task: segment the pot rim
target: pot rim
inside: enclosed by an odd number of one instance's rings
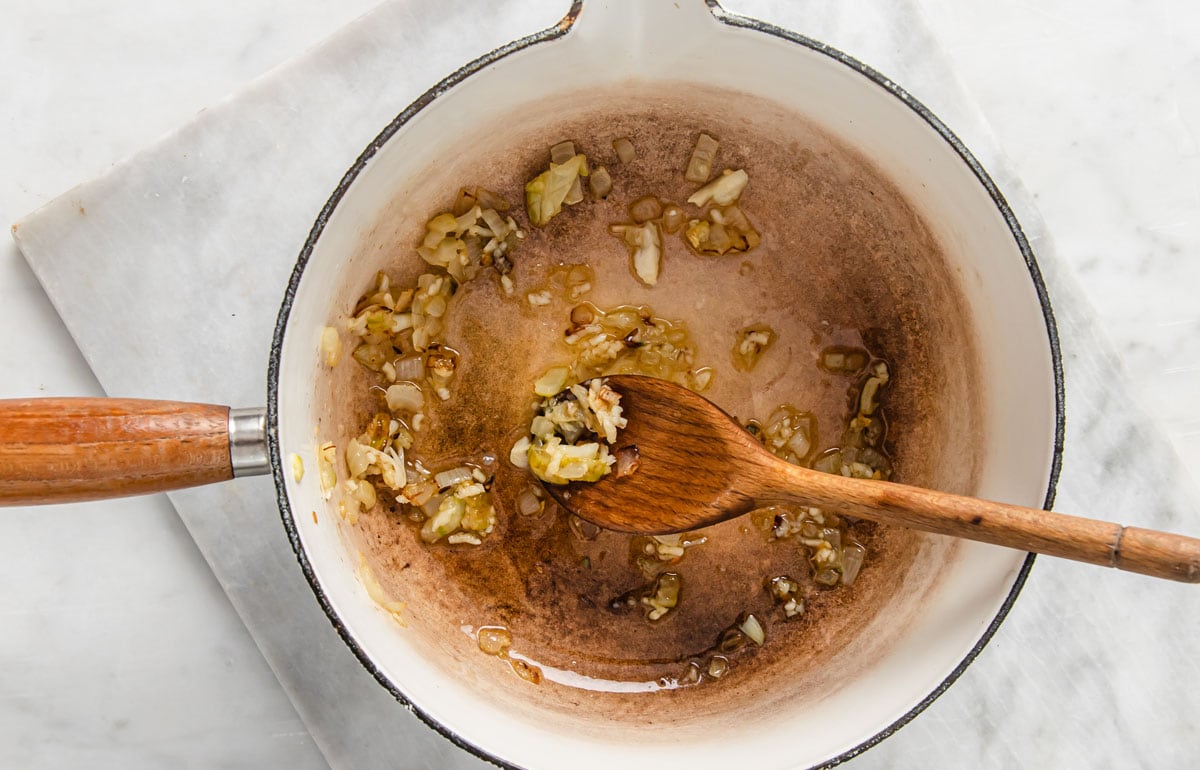
[[[512,54],[544,42],[559,39],[571,31],[583,7],[584,0],[574,0],[566,15],[555,25],[503,45],[467,63],[431,87],[403,109],[365,148],[341,179],[319,213],[298,256],[286,288],[273,333],[269,356],[267,391],[267,436],[270,464],[283,526],[301,569],[316,598],[338,635],[375,680],[430,728],[460,748],[485,761],[504,768],[520,768],[485,751],[434,719],[402,692],[373,661],[335,611],[306,554],[286,490],[287,477],[278,433],[280,362],[284,339],[297,289],[313,251],[331,215],[372,157],[408,122],[443,93],[483,69]],[[1042,275],[1031,246],[1004,195],[970,150],[930,109],[885,75],[833,46],[771,24],[725,11],[716,0],[703,0],[715,19],[731,27],[750,30],[797,44],[836,61],[879,86],[915,112],[954,150],[985,190],[1005,222],[1023,258],[1043,314],[1051,357],[1055,398],[1055,425],[1049,477],[1043,504],[1045,510],[1052,508],[1061,471],[1065,428],[1065,398],[1061,348],[1054,314]],[[973,647],[937,687],[892,723],[862,742],[813,768],[831,768],[864,753],[912,721],[955,682],[994,636],[1022,589],[1035,560],[1035,554],[1028,553],[1003,604]]]

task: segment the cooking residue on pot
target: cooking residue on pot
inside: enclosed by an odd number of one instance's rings
[[[726,146],[699,130],[670,147],[689,146],[669,170],[648,133],[606,142],[580,135],[552,147],[548,158],[483,186],[463,187],[446,208],[428,219],[415,250],[423,271],[407,282],[381,270],[347,317],[331,320],[320,341],[324,362],[361,385],[363,410],[349,437],[325,436],[316,457],[321,486],[347,526],[360,532],[365,559],[359,578],[380,607],[411,624],[428,621],[404,611],[403,580],[382,578],[400,550],[463,596],[460,627],[482,654],[503,662],[520,680],[607,692],[670,691],[732,678],[766,651],[778,657],[817,634],[816,625],[853,602],[857,580],[870,573],[880,536],[875,525],[813,507],[772,507],[703,531],[667,536],[631,536],[602,530],[557,508],[538,484],[597,479],[608,472],[635,472],[637,459],[609,454],[613,433],[624,425],[619,402],[598,377],[620,373],[646,374],[678,382],[730,408],[770,451],[792,463],[849,476],[889,479],[894,469],[887,403],[896,374],[874,329],[792,320],[776,306],[754,304],[755,286],[772,281],[770,269],[754,260],[773,232],[759,224],[753,158],[722,159]],[[491,339],[529,334],[518,362],[490,352]],[[724,276],[713,292],[682,301],[715,268]],[[577,236],[599,219],[608,241]],[[508,384],[506,364],[527,377]],[[741,291],[749,302],[742,312],[732,312]],[[672,180],[655,187],[646,178]]]

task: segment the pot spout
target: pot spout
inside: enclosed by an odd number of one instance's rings
[[[689,55],[680,56],[692,49],[703,49],[710,41],[718,22],[713,15],[721,9],[715,0],[578,0],[563,21],[570,27],[570,38],[576,38],[595,55],[604,57],[606,65],[622,76],[633,77],[643,70],[643,62],[652,61],[661,68],[664,57],[678,59],[681,67],[685,66]],[[680,69],[681,75],[688,69]]]

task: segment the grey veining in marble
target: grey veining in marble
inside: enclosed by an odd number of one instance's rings
[[[264,400],[266,350],[281,289],[316,211],[360,149],[411,99],[470,57],[556,21],[563,8],[517,2],[423,4],[391,2],[106,175],[63,196],[22,223],[19,243],[107,391],[114,393],[254,405]],[[1200,603],[1193,588],[1042,559],[998,637],[954,687],[911,725],[851,764],[860,767],[961,766],[1186,766],[1200,743],[1198,669]],[[1101,338],[1068,266],[1057,257],[1043,222],[914,6],[865,0],[837,4],[744,1],[727,6],[832,43],[892,77],[931,107],[974,151],[1011,201],[1038,254],[1062,329],[1068,398],[1067,454],[1057,507],[1162,528],[1200,532],[1200,520],[1171,449],[1136,411],[1119,363]],[[172,501],[331,764],[341,767],[465,767],[478,763],[420,725],[363,671],[333,632],[305,585],[279,527],[270,482],[259,478],[171,495]]]

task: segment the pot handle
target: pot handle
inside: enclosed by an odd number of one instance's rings
[[[103,398],[0,399],[0,505],[25,505],[59,503],[139,495],[223,481],[238,476],[270,472],[267,449],[265,409],[231,409],[225,406],[154,400]]]

